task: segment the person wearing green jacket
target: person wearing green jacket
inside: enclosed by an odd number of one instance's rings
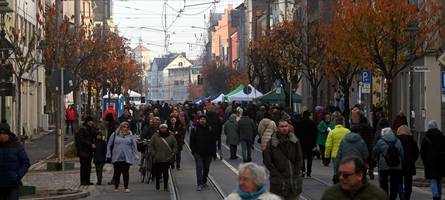
[[[325,155],[324,157],[325,150],[325,146],[327,138],[329,132],[335,128],[335,124],[331,121],[331,116],[328,112],[324,114],[323,119],[319,124],[317,128],[318,130],[317,140],[316,141],[319,148],[319,153],[321,157],[322,161],[325,161]]]
[[[344,127],[344,119],[342,115],[338,114],[334,116],[334,123],[336,124],[335,128],[331,131],[329,133],[326,142],[325,147],[326,145],[325,154],[326,160],[329,160],[331,157],[333,161],[333,169],[334,172],[333,181],[335,185],[338,181],[338,177],[336,169],[338,169],[337,163],[335,162],[338,150],[343,139],[349,132],[350,134],[350,130]]]

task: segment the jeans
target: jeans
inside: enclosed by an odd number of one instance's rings
[[[231,159],[235,159],[237,157],[236,152],[237,154],[237,145],[230,145],[230,157]]]
[[[171,163],[166,162],[162,162],[160,163],[155,163],[154,166],[154,172],[156,179],[156,189],[159,190],[160,188],[160,180],[162,174],[163,178],[164,189],[167,189],[168,187],[168,181],[169,177],[168,170],[171,164]]]
[[[117,162],[112,164],[114,164],[114,173],[113,178],[114,176],[114,181],[115,189],[118,189],[120,181],[120,177],[122,173],[123,176],[124,186],[125,189],[128,189],[129,181],[129,172],[130,164],[125,162]]]
[[[307,176],[310,176],[311,174],[312,165],[313,155],[312,149],[305,151],[303,149],[303,158],[304,156],[303,162],[303,166],[302,171],[305,172],[306,172]],[[306,167],[305,164],[305,160],[306,162]]]
[[[104,163],[99,163],[101,164],[95,164],[96,171],[97,181],[97,182],[99,185],[102,184],[103,171]]]
[[[91,183],[90,182],[90,177],[92,165],[92,157],[89,157],[85,158],[80,158],[80,181],[82,185]]]
[[[431,184],[432,196],[437,198],[440,197],[441,197],[442,193],[442,185],[441,180],[437,179],[431,179]]]
[[[74,121],[72,121],[66,120],[66,132],[67,136],[69,133],[70,128],[71,130],[71,134],[75,135],[74,134]]]
[[[401,171],[399,170],[383,170],[379,171],[379,181],[380,187],[388,193],[389,193],[389,197],[390,200],[395,200],[397,197],[397,193],[399,189],[399,185],[401,184]],[[388,191],[388,180],[389,182],[389,192]]]
[[[198,186],[203,185],[207,183],[207,179],[209,172],[210,165],[212,158],[212,156],[203,156],[196,154],[194,154],[195,161],[196,165],[196,170],[197,182]]]
[[[181,158],[181,151],[178,151],[176,154],[176,168],[180,169],[178,168],[180,168]]]
[[[319,147],[319,151],[322,161],[325,159],[324,152],[325,154],[325,146],[323,145],[318,145]]]
[[[16,187],[10,187],[0,188],[0,200],[18,200],[19,198],[19,188],[18,186]]]
[[[252,145],[252,141],[250,140],[241,140],[241,144],[243,160],[245,162],[250,162],[252,160],[251,157]]]
[[[401,177],[401,181],[399,185],[399,191],[398,189],[399,194],[399,198],[402,200],[409,200],[412,192],[412,190],[413,176],[410,174],[403,174]]]

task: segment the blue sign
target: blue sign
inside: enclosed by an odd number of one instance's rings
[[[444,91],[445,91],[445,73],[443,70],[441,73],[441,90]]]
[[[371,84],[372,80],[372,75],[370,70],[364,70],[362,73],[362,83],[365,84]]]

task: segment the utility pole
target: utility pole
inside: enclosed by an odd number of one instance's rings
[[[284,21],[287,21],[288,19],[288,0],[285,0],[284,4],[285,2],[285,12]]]
[[[55,49],[55,55],[53,63],[53,67],[55,68],[59,67],[60,62],[59,64],[60,46],[60,34],[59,30],[61,26],[61,20],[63,13],[62,0],[57,0],[55,1],[56,11],[56,26],[55,35],[57,42],[56,40]],[[62,142],[62,132],[61,132],[63,124],[62,123],[63,115],[61,111],[59,109],[64,105],[59,105],[61,102],[62,96],[59,96],[58,100],[55,104],[59,111],[60,112],[55,112],[57,136],[56,137],[56,154],[59,155],[59,159],[61,159],[61,151],[63,143]]]
[[[80,0],[74,0],[74,5],[75,17],[74,22],[75,20],[75,28],[76,34],[79,34],[80,30],[81,11],[80,6]],[[77,110],[77,114],[81,112],[80,105],[82,105],[81,100],[81,96],[80,87],[72,92],[74,93],[77,94],[72,96],[77,99],[73,99],[74,102],[77,102],[77,104],[75,108]],[[77,45],[76,50],[76,57],[75,59],[77,64],[78,63],[80,62],[80,47],[81,46]],[[77,127],[80,125],[80,120],[78,119],[75,127]],[[76,129],[73,130],[77,130],[77,128]]]
[[[266,17],[266,35],[269,36],[270,36],[270,22],[271,6],[271,0],[267,0],[267,4]]]

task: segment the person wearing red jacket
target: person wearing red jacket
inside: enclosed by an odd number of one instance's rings
[[[66,110],[66,132],[68,135],[70,128],[71,130],[71,134],[74,134],[74,121],[76,121],[76,113],[72,105],[69,105]]]
[[[117,118],[117,114],[113,106],[114,105],[109,105],[107,109],[104,113],[103,115],[103,119],[106,120],[106,116],[111,113],[113,116],[114,120],[118,119]]]

